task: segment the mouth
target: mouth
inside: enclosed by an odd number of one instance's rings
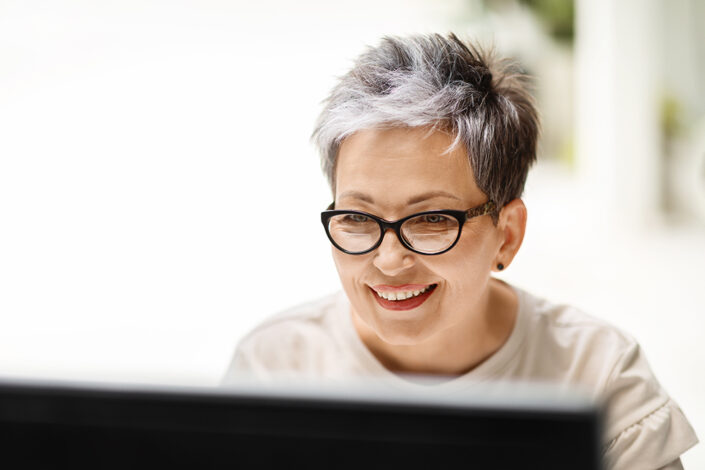
[[[380,286],[370,287],[374,297],[378,304],[384,308],[390,310],[410,310],[419,306],[425,302],[435,290],[438,284],[422,285],[414,285],[411,284],[402,286]]]

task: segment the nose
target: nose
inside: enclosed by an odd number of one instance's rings
[[[413,266],[414,264],[414,253],[404,247],[393,230],[388,229],[383,237],[382,242],[375,252],[373,263],[383,274],[390,276],[394,276]]]

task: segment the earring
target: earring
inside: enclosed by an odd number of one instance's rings
[[[504,265],[502,263],[498,263],[497,265],[497,269],[500,271],[504,269]]]

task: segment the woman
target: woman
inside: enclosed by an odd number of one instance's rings
[[[406,373],[442,375],[448,379],[435,386],[461,392],[481,380],[538,380],[582,387],[607,403],[605,456],[614,469],[682,468],[679,456],[698,441],[680,409],[658,384],[636,342],[615,328],[569,307],[554,305],[492,277],[491,272],[508,268],[521,245],[528,215],[521,196],[529,167],[535,160],[539,119],[525,84],[527,78],[510,65],[499,63],[453,36],[386,37],[379,46],[366,51],[330,94],[314,134],[335,200],[321,215],[344,292],[291,310],[259,326],[239,344],[225,382],[249,373],[261,378],[291,374],[318,379],[374,375],[399,386],[413,386]]]

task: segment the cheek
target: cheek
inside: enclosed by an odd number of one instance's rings
[[[340,278],[343,285],[349,285],[357,279],[359,279],[363,270],[365,255],[354,256],[343,253],[332,246],[332,254],[334,262]]]
[[[331,251],[335,266],[342,279],[344,273],[350,270],[348,257],[343,253],[342,253],[334,247],[331,247]]]
[[[439,259],[435,267],[436,272],[446,280],[448,289],[451,294],[456,292],[466,294],[474,289],[480,288],[490,276],[493,256],[491,247],[480,243],[476,240],[462,240],[450,251],[446,254],[442,255],[443,259]]]
[[[369,303],[373,300],[367,296],[368,292],[363,282],[369,264],[366,260],[366,255],[361,255],[357,256],[347,255],[333,248],[333,257],[343,290],[344,290],[354,310],[360,312],[369,312]]]

